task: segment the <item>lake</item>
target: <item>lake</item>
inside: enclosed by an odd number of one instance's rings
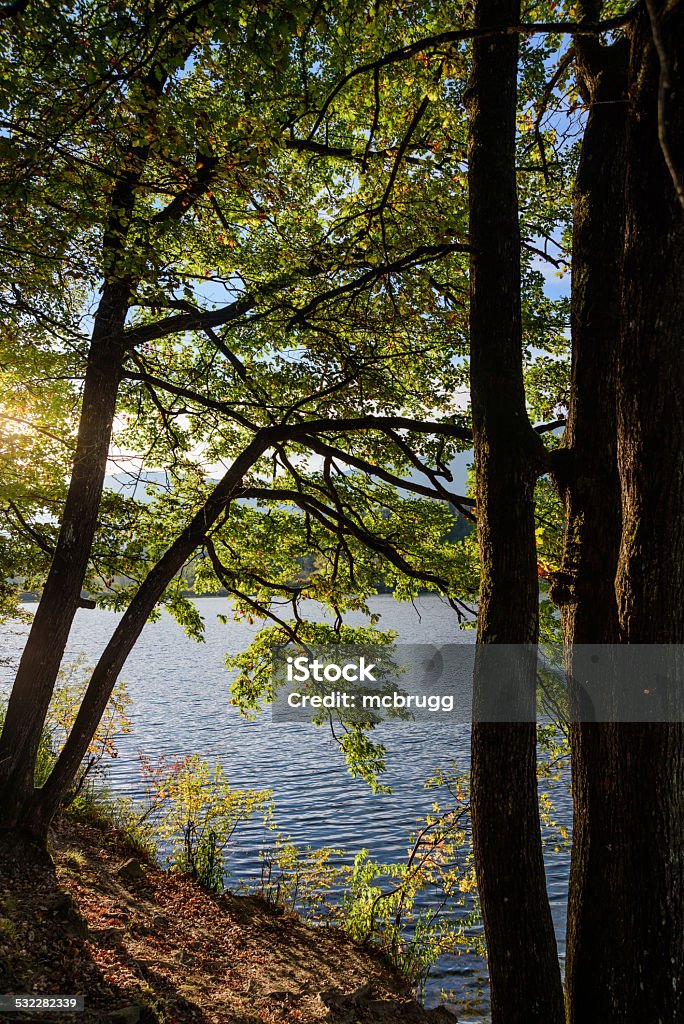
[[[122,673],[134,702],[130,711],[134,732],[119,739],[120,754],[109,771],[112,789],[135,797],[142,792],[138,752],[153,758],[163,753],[169,758],[196,752],[222,762],[233,786],[272,789],[275,795],[275,816],[280,829],[301,845],[345,847],[347,861],[362,847],[382,862],[405,858],[409,837],[421,817],[429,810],[436,795],[422,784],[436,768],[468,768],[469,728],[443,720],[431,724],[392,721],[377,731],[388,750],[386,781],[393,790],[388,794],[373,794],[362,780],[350,778],[329,731],[309,725],[274,723],[267,708],[255,721],[246,721],[227,700],[231,676],[224,665],[225,657],[245,649],[258,628],[243,622],[218,623],[217,614],[230,614],[227,599],[205,598],[195,601],[206,623],[206,642],[200,645],[190,640],[167,614],[146,626]],[[413,604],[399,603],[389,594],[371,599],[370,608],[381,615],[379,628],[396,630],[402,643],[473,643],[474,633],[459,630],[454,611],[438,596],[422,596]],[[484,965],[473,957],[445,958],[435,968],[426,988],[426,1003],[437,1004],[442,989],[454,991],[461,1022],[488,1021]],[[120,616],[117,612],[79,610],[69,638],[68,658],[82,653],[95,662]],[[548,888],[561,954],[563,950],[569,855],[550,852],[546,862]],[[231,884],[257,881],[259,870],[260,825],[242,830],[239,846],[230,855]],[[20,652],[27,626],[4,629],[0,643],[0,658],[13,661]],[[572,808],[565,784],[555,788],[558,821],[570,826]],[[311,605],[305,610],[311,618],[321,619],[321,609]],[[349,615],[346,621],[359,625],[365,621],[361,615]],[[11,678],[10,669],[4,668],[4,683]]]

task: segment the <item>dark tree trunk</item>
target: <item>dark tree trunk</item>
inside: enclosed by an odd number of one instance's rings
[[[88,361],[74,464],[54,557],[21,659],[9,702],[0,744],[0,824],[5,828],[14,826],[33,788],[35,759],[46,714],[78,603],[95,533],[114,416],[123,355],[121,336],[128,306],[130,285],[116,284],[105,287],[94,326]]]
[[[566,527],[562,575],[553,591],[562,610],[563,631],[568,652],[568,670],[572,672],[571,644],[615,644],[618,639],[618,618],[614,584],[621,534],[620,486],[617,465],[616,408],[617,358],[620,330],[620,272],[624,242],[624,197],[626,114],[627,46],[623,41],[605,49],[595,39],[575,40],[577,72],[589,114],[583,139],[574,197],[572,273],[572,395],[563,449],[558,454],[556,479],[565,502]],[[617,909],[609,884],[613,841],[607,836],[612,826],[612,753],[615,748],[615,724],[578,722],[570,725],[573,783],[574,825],[568,908],[566,979],[568,1023],[579,1024],[610,1020],[603,998],[611,966],[605,959],[610,946]],[[600,899],[604,911],[595,914]]]
[[[684,2],[651,0],[638,16],[631,38],[626,181],[626,225],[623,273],[623,321],[618,373],[618,459],[622,496],[623,531],[616,585],[621,641],[630,644],[680,644],[684,643],[684,213],[672,177],[673,166],[681,178],[684,161]],[[613,889],[624,899],[612,946],[614,960],[622,969],[619,987],[612,993],[610,1021],[667,1024],[684,1019],[684,726],[680,723],[622,725],[616,752],[616,787],[619,801]],[[654,33],[667,67],[663,75]],[[677,667],[682,679],[681,653]]]
[[[8,705],[0,743],[0,828],[14,828],[19,821],[33,792],[35,761],[45,718],[81,593],[96,530],[125,351],[123,333],[135,278],[125,273],[127,246],[139,181],[150,150],[133,142],[128,153],[130,167],[122,173],[113,191],[102,246],[104,284],[91,335],[74,463],[54,556],[19,666]],[[148,122],[156,117],[156,104],[165,81],[165,74],[152,71],[144,82],[151,103],[145,116]]]
[[[578,177],[573,260],[573,408],[568,429],[570,452],[559,460],[558,482],[566,494],[567,523],[564,628],[568,643],[681,643],[684,633],[684,360],[681,331],[684,320],[684,221],[672,175],[684,155],[684,103],[681,96],[684,37],[682,4],[651,3],[640,10],[630,34],[630,48],[582,44],[579,50],[580,72],[592,102]],[[572,733],[575,818],[568,926],[567,994],[569,1024],[669,1024],[684,1017],[684,737],[681,724],[611,724],[574,726]],[[658,123],[661,71],[648,12],[650,6],[665,58],[670,89],[661,94],[663,119]]]
[[[572,348],[571,399],[563,446],[555,456],[555,478],[566,505],[566,526],[562,575],[552,590],[562,611],[565,638],[581,643],[616,643],[618,632],[614,584],[621,533],[620,486],[617,465],[617,413],[616,406],[617,362],[620,328],[620,289],[625,217],[624,213],[627,49],[624,41],[606,49],[592,39],[575,41],[577,71],[589,114],[583,138],[573,200],[572,290],[571,321]]]
[[[51,821],[73,781],[101,718],[120,672],[151,613],[167,587],[228,506],[244,475],[271,443],[269,432],[265,431],[256,436],[218,483],[205,503],[146,577],[113,633],[95,668],[69,736],[47,781],[25,808],[22,824],[25,830],[39,840],[45,837]]]
[[[658,101],[659,65],[648,17],[642,12],[633,34],[630,58],[630,93],[626,187],[627,215],[623,272],[623,328],[618,380],[618,459],[621,483],[624,525],[617,588],[622,637],[628,643],[683,643],[684,633],[684,211],[678,201],[658,141]],[[671,148],[684,174],[684,2],[653,2],[672,77],[665,108],[665,128]]]
[[[469,158],[471,273],[471,390],[476,470],[478,536],[482,571],[478,626],[478,643],[534,644],[537,638],[538,606],[533,495],[535,482],[544,463],[543,445],[531,427],[526,412],[522,368],[520,289],[520,246],[515,164],[518,40],[513,34],[475,40],[469,99],[470,125]],[[472,812],[475,859],[488,950],[493,1024],[559,1024],[563,1018],[563,999],[555,939],[546,888],[541,841],[536,778],[536,734],[534,722],[496,723],[475,721],[472,733]],[[521,10],[516,0],[497,0],[476,5],[477,26],[496,27],[519,23]],[[523,685],[534,709],[535,661],[529,658]],[[486,675],[479,657],[475,674],[475,704],[479,704]]]

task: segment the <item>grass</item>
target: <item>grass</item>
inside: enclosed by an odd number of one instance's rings
[[[87,863],[84,855],[80,850],[74,849],[66,851],[63,855],[63,864],[69,869],[77,873],[81,873],[84,869]]]
[[[152,826],[136,806],[133,801],[125,797],[116,797],[104,786],[89,785],[83,788],[76,798],[66,809],[67,815],[76,821],[95,827],[104,832],[116,832],[117,845],[124,846],[131,854],[146,862],[156,861],[157,846]]]

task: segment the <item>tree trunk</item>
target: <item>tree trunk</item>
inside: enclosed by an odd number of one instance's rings
[[[94,326],[86,373],[81,415],[73,469],[54,557],[21,659],[9,702],[0,744],[0,822],[3,828],[13,827],[33,789],[35,759],[48,707],[80,596],[95,533],[115,410],[123,353],[121,337],[128,306],[130,285],[117,283],[105,287]]]
[[[565,639],[575,643],[681,643],[684,632],[684,535],[682,513],[684,494],[684,365],[680,334],[684,315],[684,223],[672,177],[672,157],[681,165],[684,124],[681,79],[684,50],[682,4],[651,5],[673,88],[662,100],[668,123],[657,124],[661,71],[647,9],[640,10],[630,35],[630,53],[618,46],[603,51],[597,44],[580,48],[581,71],[592,101],[578,177],[573,260],[573,404],[568,431],[570,452],[558,478],[567,498]],[[684,1016],[684,738],[681,724],[577,724],[572,730],[575,819],[568,924],[567,996],[569,1024],[668,1024]],[[668,162],[661,143],[664,128]]]
[[[527,417],[523,384],[520,295],[520,246],[515,165],[518,41],[513,34],[475,40],[469,99],[470,126],[469,161],[471,269],[471,389],[476,475],[478,535],[482,574],[478,623],[478,643],[534,644],[537,638],[538,608],[533,491],[546,454]],[[536,732],[534,722],[474,722],[472,732],[472,814],[475,860],[488,950],[493,1024],[559,1024],[563,1018],[562,987],[543,865],[536,778]],[[476,8],[476,25],[496,28],[520,22],[520,7],[516,0],[481,1]],[[486,685],[484,662],[477,657],[474,684],[475,706],[481,703]],[[526,660],[525,694],[534,709],[535,658]]]
[[[80,603],[81,590],[95,535],[125,351],[123,332],[135,279],[123,269],[139,181],[149,154],[149,146],[131,143],[128,155],[130,167],[122,173],[112,193],[110,210],[103,234],[102,255],[104,284],[92,331],[74,463],[53,560],[22,656],[10,697],[0,743],[0,828],[15,827],[33,791],[35,760],[46,715],[73,620]],[[144,120],[150,124],[155,121],[158,99],[166,79],[164,73],[151,71],[143,84],[150,101]]]
[[[33,798],[25,807],[21,823],[24,830],[38,839],[44,839],[52,819],[73,781],[101,718],[121,670],[151,613],[167,587],[228,506],[244,475],[272,442],[267,430],[258,434],[232,465],[188,525],[146,577],[113,633],[94,670],[71,731],[54,767],[44,786],[36,790]]]
[[[562,577],[552,592],[561,608],[570,679],[572,675],[572,644],[610,644],[618,641],[618,619],[614,585],[621,534],[620,488],[617,464],[617,358],[620,329],[620,272],[624,239],[624,195],[626,116],[627,46],[623,41],[606,48],[590,39],[575,41],[577,73],[589,114],[584,134],[574,196],[572,274],[572,380],[570,409],[563,448],[556,455],[556,480],[565,502],[566,524]],[[575,722],[569,727],[572,756],[574,823],[567,924],[566,983],[568,1024],[585,1024],[612,1019],[606,1011],[604,996],[611,965],[604,960],[613,940],[611,934],[619,907],[610,886],[612,838],[611,793],[615,724]],[[604,912],[595,914],[600,900]]]
[[[630,644],[682,644],[684,640],[684,345],[684,212],[673,181],[673,169],[681,182],[684,163],[684,4],[679,0],[651,0],[639,14],[631,38],[626,181],[626,225],[623,273],[623,321],[618,373],[618,460],[622,497],[623,531],[616,585],[621,641]],[[611,953],[622,969],[619,987],[611,994],[611,1021],[665,1024],[684,1019],[684,727],[681,722],[622,725],[616,755],[616,786],[619,802],[615,856],[614,888],[623,901]],[[681,681],[683,664],[680,652],[676,667]]]

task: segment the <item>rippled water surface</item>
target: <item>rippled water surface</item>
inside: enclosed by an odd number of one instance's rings
[[[363,781],[351,779],[328,732],[304,724],[273,724],[268,709],[254,722],[245,721],[227,699],[231,677],[224,666],[224,658],[245,648],[257,629],[245,623],[218,623],[217,614],[230,612],[227,599],[207,598],[196,602],[206,622],[206,642],[199,645],[187,638],[169,616],[147,625],[122,674],[132,697],[133,732],[119,740],[120,755],[109,772],[113,789],[133,795],[140,792],[139,751],[153,758],[163,753],[169,757],[196,752],[222,761],[234,786],[273,789],[277,823],[299,844],[344,846],[350,856],[365,846],[377,860],[399,860],[406,854],[408,837],[435,797],[422,784],[436,767],[468,766],[469,728],[442,720],[433,724],[393,722],[383,726],[382,738],[388,748],[387,780],[393,792],[373,795]],[[380,628],[397,630],[403,643],[473,642],[473,633],[459,631],[453,611],[437,597],[424,596],[413,605],[397,603],[389,594],[371,600],[372,609],[381,614]],[[437,1003],[441,989],[454,989],[460,1004],[460,1021],[487,1021],[487,1002],[483,993],[483,965],[469,957],[441,961],[428,984],[426,1002]],[[116,612],[79,610],[69,639],[68,656],[84,654],[93,661],[105,645],[119,617]],[[567,889],[568,857],[552,853],[547,860],[548,887],[561,950],[564,927],[564,905]],[[233,881],[254,881],[258,874],[258,826],[244,833],[229,863]],[[3,633],[0,655],[11,661],[21,649],[24,627]],[[570,823],[569,799],[563,786],[557,791],[558,819]],[[319,618],[319,609],[309,608],[309,616]],[[361,623],[363,618],[350,616],[349,621]]]

